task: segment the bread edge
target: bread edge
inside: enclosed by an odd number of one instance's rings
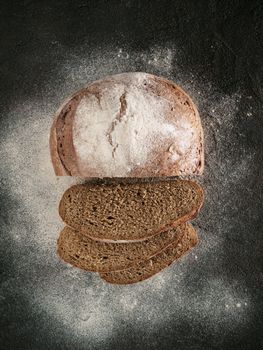
[[[56,176],[69,176],[69,175],[63,165],[57,151],[57,145],[56,128],[57,118],[59,117],[56,117],[53,122],[50,133],[49,144],[51,161],[53,166],[54,171]]]
[[[56,251],[58,256],[62,261],[71,265],[81,270],[87,271],[88,272],[107,273],[117,271],[121,271],[131,267],[135,264],[139,263],[145,260],[142,256],[142,259],[134,261],[134,264],[132,264],[120,270],[107,270],[109,271],[103,270],[97,270],[99,269],[94,270],[82,268],[78,266],[70,261],[68,261],[62,257],[61,252],[64,250],[62,250],[60,245],[59,245],[61,237],[61,234],[65,228],[65,226],[61,231],[59,236],[57,240],[57,249]],[[150,259],[156,255],[160,253],[164,250],[171,244],[175,244],[175,242],[179,243],[183,237],[184,235],[191,225],[190,224],[186,224],[185,228],[185,232],[181,235],[179,239],[178,238],[174,239],[174,241],[168,244],[164,247],[153,254],[147,257],[147,260]]]
[[[99,273],[99,277],[100,276],[102,280],[108,283],[118,285],[129,285],[145,281],[152,277],[156,275],[180,259],[185,255],[198,244],[199,240],[197,232],[195,230],[191,224],[189,224],[189,228],[190,232],[189,231],[190,238],[188,244],[186,248],[179,257],[175,258],[172,262],[169,263],[160,270],[155,273],[154,273],[146,278],[140,279],[134,282],[121,283],[113,281],[107,280],[104,276],[103,278],[103,273]],[[162,250],[157,254],[156,255],[160,254],[172,245],[174,243],[170,243],[166,248]],[[179,242],[185,237],[181,237],[183,238],[177,243],[181,243]],[[152,258],[150,258],[146,260],[150,260]],[[113,271],[112,270],[113,273],[118,271]],[[119,270],[119,271],[123,271],[124,270]]]

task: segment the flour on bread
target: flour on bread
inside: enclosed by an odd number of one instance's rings
[[[159,150],[167,143],[167,150],[170,145],[174,145],[171,159],[177,161],[183,155],[190,152],[195,136],[192,131],[192,124],[181,118],[174,118],[174,120],[167,120],[166,116],[171,106],[169,101],[151,92],[144,87],[148,82],[148,75],[143,73],[130,73],[113,76],[110,84],[101,82],[99,95],[90,93],[82,97],[75,114],[73,124],[73,141],[79,167],[84,174],[90,169],[91,165],[100,173],[106,173],[110,176],[126,176],[137,166],[143,167],[151,155]],[[197,159],[194,153],[192,158]]]

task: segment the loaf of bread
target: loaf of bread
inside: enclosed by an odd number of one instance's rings
[[[105,240],[118,241],[127,240],[131,241],[144,240],[162,231],[167,227],[176,226],[189,220],[195,216],[201,208],[203,201],[203,191],[200,185],[190,180],[181,180],[162,181],[148,183],[109,185],[94,185],[88,184],[72,186],[64,193],[59,206],[59,213],[64,222],[69,226],[82,233],[98,240]]]
[[[57,244],[58,248],[57,253],[64,261],[84,270],[99,272],[105,272],[119,270],[127,268],[134,264],[143,260],[148,259],[162,250],[170,244],[178,242],[187,230],[187,226],[185,223],[174,228],[172,228],[142,242],[122,243],[113,243],[96,241],[85,236],[79,232],[67,227],[65,227],[61,232]]]
[[[50,151],[53,164],[56,175],[64,175],[79,176],[84,178],[99,177],[151,177],[201,174],[203,170],[204,160],[203,132],[198,111],[190,97],[180,88],[171,81],[147,73],[122,73],[94,82],[77,92],[65,101],[57,113],[51,129],[50,138]]]
[[[121,284],[129,284],[138,282],[146,279],[154,275],[170,265],[171,263],[179,258],[197,244],[198,240],[197,234],[191,225],[187,225],[187,229],[185,233],[179,242],[173,242],[168,246],[161,252],[157,254],[148,260],[142,261],[134,265],[127,269],[105,273],[100,273],[100,276],[105,280],[110,283]]]

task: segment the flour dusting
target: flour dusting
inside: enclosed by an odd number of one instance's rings
[[[65,52],[65,63],[46,85],[40,86],[43,98],[31,98],[24,102],[17,101],[7,113],[0,131],[1,184],[14,206],[7,211],[9,218],[3,221],[4,234],[0,238],[1,243],[10,242],[12,249],[13,274],[1,288],[1,295],[10,294],[15,289],[28,303],[34,312],[46,315],[48,322],[57,333],[62,332],[68,339],[87,340],[90,349],[100,348],[116,336],[120,330],[127,329],[135,336],[143,333],[150,343],[161,328],[170,327],[176,332],[185,323],[194,330],[198,329],[209,333],[214,344],[219,344],[223,334],[230,331],[233,337],[247,327],[253,314],[254,299],[241,278],[237,280],[228,273],[224,252],[228,249],[227,236],[235,233],[234,210],[242,210],[242,204],[232,199],[231,190],[248,178],[254,161],[253,151],[240,148],[236,136],[235,118],[242,96],[241,92],[225,95],[216,91],[213,86],[176,65],[176,57],[180,51],[168,43],[165,48],[155,46],[148,50],[135,51],[122,47],[105,47],[88,54],[89,49],[72,53]],[[199,245],[185,257],[158,275],[144,282],[129,286],[114,286],[101,281],[97,275],[78,270],[60,261],[56,255],[56,241],[63,224],[58,215],[58,203],[63,193],[70,185],[82,181],[68,177],[56,178],[51,165],[48,144],[49,133],[54,113],[63,99],[87,83],[107,75],[138,69],[138,65],[145,71],[166,77],[181,85],[191,96],[198,105],[205,133],[206,164],[204,176],[198,180],[204,184],[206,195],[205,206],[195,223],[200,239]],[[116,150],[120,160],[116,167],[121,172],[129,166],[126,156],[129,151],[124,148],[122,136],[126,137],[140,128],[139,117],[145,123],[151,110],[147,109],[141,117],[137,112],[137,106],[151,105],[152,101],[146,100],[136,89],[127,97],[126,122],[116,123],[111,142],[120,144]],[[91,99],[80,104],[77,115],[78,133],[89,121],[89,112],[98,112],[97,100]],[[137,142],[131,145],[133,152],[132,164],[146,161],[148,149],[140,148],[145,130],[138,130]],[[95,133],[105,132],[107,128],[97,130],[97,124],[89,132],[86,127],[77,146],[82,158],[89,156],[82,149],[84,142]],[[148,146],[154,140],[155,128],[159,130],[161,101],[155,110],[156,118],[148,125],[152,139],[148,139]],[[112,150],[104,139],[97,153],[100,164],[109,165],[104,157],[108,152],[110,157]],[[173,124],[162,124],[161,132],[165,135],[175,132]],[[115,116],[119,112],[120,102],[113,99],[110,109]],[[103,125],[108,116],[100,113],[97,120]],[[181,145],[182,149],[189,147],[187,143]],[[175,161],[179,155],[173,154]]]
[[[152,84],[151,77],[144,73],[130,73],[112,76],[109,84],[108,80],[100,82],[100,87],[97,93],[93,93],[83,96],[77,107],[73,123],[73,143],[77,157],[78,168],[82,176],[92,173],[93,176],[118,177],[128,176],[135,168],[144,169],[151,163],[151,159],[161,155],[164,159],[169,149],[169,161],[182,174],[195,171],[199,160],[200,132],[198,116],[194,122],[190,120],[191,111],[185,112],[178,102],[175,108],[173,103],[159,96],[146,86]],[[170,112],[171,108],[175,110],[172,116]]]
[[[162,100],[153,95],[147,93],[140,87],[141,81],[139,80],[147,79],[146,75],[139,73],[135,73],[133,77],[132,84],[127,86],[122,82],[109,88],[102,88],[101,93],[100,101],[93,96],[89,96],[82,99],[77,109],[73,129],[73,140],[76,151],[80,158],[80,163],[87,166],[87,172],[91,163],[101,173],[108,174],[111,176],[126,176],[134,166],[144,164],[154,148],[160,147],[160,143],[164,142],[167,135],[172,135],[173,128],[172,124],[164,123],[164,115],[167,109],[167,104]],[[125,110],[120,117],[121,100],[122,95],[125,100]]]

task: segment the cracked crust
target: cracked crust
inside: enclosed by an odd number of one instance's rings
[[[80,176],[85,178],[98,177],[150,177],[167,176],[190,175],[198,175],[203,173],[204,163],[204,147],[203,132],[199,115],[197,110],[194,104],[188,95],[179,87],[167,80],[150,74],[142,73],[123,73],[94,82],[76,93],[64,102],[64,103],[56,114],[54,122],[51,129],[50,138],[50,150],[52,162],[56,175],[60,176],[63,175]],[[95,96],[101,109],[106,107],[101,103],[102,97],[101,87],[108,87],[109,89],[116,84],[124,84],[124,93],[119,97],[120,105],[119,112],[109,126],[106,136],[108,141],[112,148],[112,162],[118,161],[118,153],[116,153],[119,146],[118,140],[113,140],[112,135],[117,125],[123,122],[127,107],[127,101],[126,96],[130,86],[134,83],[134,74],[141,75],[141,81],[138,82],[138,86],[145,92],[152,96],[156,96],[156,99],[162,99],[166,104],[166,108],[163,112],[167,121],[176,122],[176,118],[186,121],[192,125],[192,131],[195,136],[188,151],[183,154],[176,146],[171,139],[164,139],[160,145],[152,151],[145,164],[135,165],[128,171],[124,174],[118,175],[118,173],[112,175],[106,170],[99,169],[96,164],[96,154],[94,154],[94,159],[87,164],[81,162],[74,146],[73,137],[73,123],[77,107],[84,96]],[[177,154],[179,161],[173,161],[173,154]]]
[[[119,112],[116,117],[112,122],[108,130],[106,135],[110,145],[111,145],[112,149],[112,158],[116,157],[115,156],[115,152],[119,145],[117,141],[114,145],[112,138],[112,134],[115,129],[115,126],[122,121],[124,115],[125,115],[127,107],[126,94],[126,90],[120,97],[120,108]]]

